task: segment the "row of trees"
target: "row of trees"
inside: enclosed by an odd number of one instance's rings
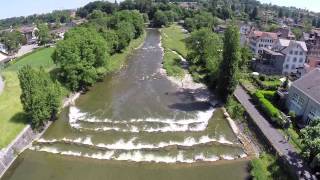
[[[19,77],[20,85],[22,92],[21,96],[21,100],[23,108],[31,122],[34,128],[39,128],[43,126],[46,121],[55,119],[60,106],[61,89],[57,82],[55,82],[52,80],[47,72],[46,73],[42,67],[40,70],[36,70],[29,66],[25,66],[19,70],[18,77]]]
[[[76,27],[65,34],[65,39],[57,43],[55,53],[54,51],[53,58],[54,62],[60,67],[60,77],[69,88],[74,91],[85,90],[94,83],[109,69],[110,55],[121,51],[128,46],[132,39],[140,37],[143,33],[144,23],[142,14],[136,11],[130,11],[126,10],[117,12],[112,15],[108,15],[99,10],[94,10],[89,16],[92,18],[89,22],[81,27]]]
[[[0,30],[2,29],[6,29],[12,27],[18,27],[22,25],[27,25],[35,23],[35,24],[42,23],[65,23],[70,22],[72,18],[71,15],[71,11],[69,10],[58,10],[50,13],[38,15],[32,15],[24,17],[23,16],[19,17],[14,17],[0,20]]]

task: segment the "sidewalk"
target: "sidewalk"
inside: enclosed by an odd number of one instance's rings
[[[296,174],[299,179],[316,179],[316,177],[313,177],[308,168],[304,165],[303,161],[299,155],[294,147],[286,141],[283,135],[275,128],[262,116],[251,102],[250,97],[244,89],[240,86],[238,86],[233,94],[244,107],[250,116],[257,126],[268,140],[273,147],[277,152],[279,156],[286,160],[286,162],[292,169]]]

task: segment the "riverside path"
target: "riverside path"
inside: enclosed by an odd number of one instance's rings
[[[285,140],[285,137],[264,118],[252,103],[250,100],[250,97],[244,89],[240,85],[235,89],[234,95],[237,99],[244,107],[249,115],[260,130],[262,132],[269,142],[277,152],[279,156],[285,160],[287,164],[291,167],[293,171],[299,179],[317,179],[309,171],[308,167],[306,167],[301,158],[294,147]]]

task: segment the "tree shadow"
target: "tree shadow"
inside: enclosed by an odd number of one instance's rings
[[[27,124],[29,123],[29,119],[26,113],[22,112],[19,112],[17,113],[10,118],[10,122],[12,122],[18,124]]]
[[[211,105],[209,102],[203,102],[199,101],[199,102],[182,103],[178,103],[172,104],[168,106],[169,108],[178,110],[183,111],[205,111],[210,109]]]
[[[65,82],[67,81],[59,75],[61,74],[61,69],[59,68],[56,68],[52,69],[50,72],[49,70],[49,74],[50,78],[54,81],[58,81],[64,88],[69,90],[70,89],[67,87]]]

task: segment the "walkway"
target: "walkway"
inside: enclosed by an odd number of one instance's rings
[[[0,76],[0,96],[2,92],[4,88],[4,86],[5,84],[1,75]]]
[[[240,86],[238,86],[233,94],[244,107],[250,116],[258,127],[274,148],[281,157],[283,157],[292,168],[294,172],[296,172],[297,176],[300,176],[299,179],[317,179],[309,174],[308,168],[304,165],[302,160],[298,154],[295,148],[285,140],[284,136],[275,128],[262,116],[251,102],[250,97],[244,89]]]

